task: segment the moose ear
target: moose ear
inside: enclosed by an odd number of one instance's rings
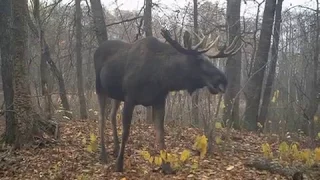
[[[183,36],[184,47],[188,49],[191,49],[192,45],[192,38],[190,33],[188,32],[190,31],[185,31],[184,35]]]

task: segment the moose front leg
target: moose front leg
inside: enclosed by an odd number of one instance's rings
[[[121,145],[120,150],[118,156],[116,160],[116,171],[118,172],[122,172],[123,170],[123,162],[124,158],[125,146],[129,136],[131,123],[133,110],[134,110],[134,103],[131,99],[127,98],[126,99],[124,102],[123,115],[122,120],[122,124],[123,128]]]
[[[164,135],[165,135],[164,130],[164,125],[165,107],[165,100],[160,103],[152,106],[153,117],[153,121],[155,126],[156,134],[156,140],[159,146],[159,151],[164,150],[166,149]],[[164,173],[167,174],[172,174],[173,172],[172,168],[171,168],[169,163],[166,163],[164,161],[161,167]]]
[[[119,152],[119,141],[117,131],[117,120],[116,122],[117,112],[118,110],[120,105],[120,101],[116,100],[112,100],[112,105],[111,116],[110,114],[111,118],[113,134],[114,148],[114,156],[117,156]]]

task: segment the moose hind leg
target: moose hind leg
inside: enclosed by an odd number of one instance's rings
[[[164,129],[164,125],[165,107],[165,101],[164,101],[160,103],[152,106],[153,117],[153,121],[155,126],[156,134],[156,140],[158,144],[159,148],[160,151],[166,149],[164,136],[165,134]],[[166,174],[170,174],[174,173],[173,169],[171,168],[169,163],[164,163],[163,161],[162,167],[161,165],[162,171]]]
[[[112,100],[112,106],[111,115],[111,119],[113,134],[114,148],[113,152],[115,157],[116,156],[117,156],[119,152],[119,141],[117,131],[117,120],[116,122],[117,112],[118,110],[120,105],[120,101],[116,100]]]
[[[133,110],[134,110],[134,106],[135,106],[132,100],[127,98],[126,99],[124,102],[123,113],[122,120],[122,124],[123,128],[121,145],[120,150],[118,156],[116,160],[116,171],[118,172],[122,172],[123,170],[123,164],[124,158],[125,146],[129,136],[131,123]]]
[[[107,96],[102,94],[98,94],[98,99],[100,110],[99,124],[100,142],[101,148],[100,159],[103,164],[106,164],[107,162],[107,154],[105,146],[104,130],[105,128],[105,118],[106,104],[106,100]]]

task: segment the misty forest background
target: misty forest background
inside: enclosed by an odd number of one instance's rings
[[[194,0],[179,8],[170,7],[160,1],[145,0],[144,6],[134,11],[122,10],[117,1],[113,2],[118,8],[110,9],[102,5],[100,0],[71,0],[63,3],[59,0],[50,1],[42,0],[2,0],[0,4],[1,88],[1,118],[3,130],[2,140],[7,144],[12,144],[18,147],[33,141],[44,133],[59,138],[59,126],[61,122],[85,119],[89,121],[97,120],[99,116],[98,104],[95,92],[95,79],[93,57],[95,50],[105,39],[119,39],[132,43],[146,36],[154,36],[164,41],[159,30],[164,27],[169,29],[173,37],[182,44],[184,30],[210,35],[213,39],[218,35],[222,36],[221,45],[241,33],[243,45],[242,50],[232,57],[211,60],[215,65],[227,73],[229,84],[226,94],[213,96],[204,88],[190,96],[186,91],[173,92],[167,97],[165,122],[181,126],[186,125],[202,129],[208,138],[212,140],[215,122],[221,122],[224,127],[238,130],[276,134],[284,138],[288,132],[309,137],[313,140],[317,140],[320,129],[320,114],[318,110],[320,97],[319,36],[319,0],[311,1],[308,6],[299,5],[282,8],[283,0],[228,0],[221,3],[208,0]],[[151,122],[151,110],[142,106],[136,106],[133,123]],[[240,9],[252,7],[245,17]]]

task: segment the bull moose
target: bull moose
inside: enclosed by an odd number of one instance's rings
[[[112,101],[111,120],[112,124],[114,145],[114,152],[117,156],[115,170],[119,172],[123,171],[123,165],[125,146],[128,139],[134,107],[137,105],[152,106],[152,116],[156,132],[156,139],[160,150],[165,149],[164,130],[164,125],[165,103],[166,97],[170,91],[187,90],[190,94],[200,88],[207,87],[211,94],[216,94],[225,92],[228,83],[225,74],[210,62],[208,58],[218,58],[232,56],[242,47],[236,45],[239,38],[235,38],[229,46],[225,46],[219,51],[217,47],[219,36],[211,43],[207,43],[207,37],[203,35],[201,37],[195,34],[199,41],[195,46],[191,45],[191,36],[187,30],[184,37],[185,41],[184,47],[172,39],[168,30],[162,29],[161,34],[168,43],[162,42],[154,37],[147,37],[139,40],[131,44],[118,40],[107,40],[98,47],[94,54],[94,62],[96,77],[96,93],[98,98],[100,109],[99,126],[101,151],[100,158],[103,164],[107,162],[107,156],[104,139],[106,99],[111,97]],[[121,145],[119,148],[119,142],[116,125],[116,113],[120,105],[120,101],[124,101],[122,121],[123,128]],[[167,164],[163,164],[162,169],[166,172],[170,172],[172,168]]]

